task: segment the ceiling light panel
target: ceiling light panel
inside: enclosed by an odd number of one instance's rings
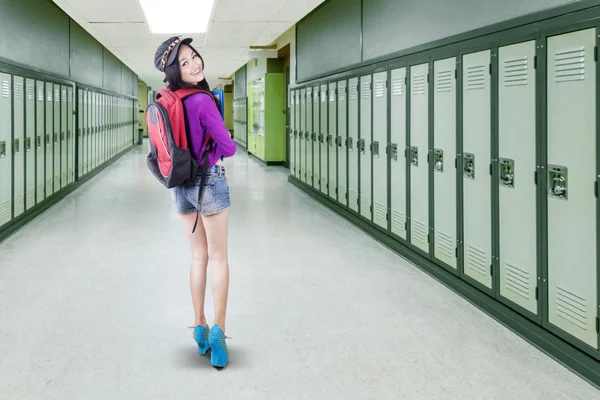
[[[152,33],[157,34],[175,34],[206,33],[212,14],[214,5],[214,0],[138,0]]]

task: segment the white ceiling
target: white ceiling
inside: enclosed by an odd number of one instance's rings
[[[266,46],[270,44],[325,0],[215,0],[215,7],[207,34],[183,35],[194,39],[193,46],[201,53],[206,65],[205,75],[211,86],[217,86],[219,77],[230,77],[236,70],[249,61],[248,50],[250,46]],[[157,47],[168,37],[179,34],[155,35],[151,33],[137,0],[53,0],[59,7],[137,74],[139,78],[154,88],[164,87],[162,74],[154,68],[153,59]],[[164,0],[165,4],[169,5],[169,0]]]

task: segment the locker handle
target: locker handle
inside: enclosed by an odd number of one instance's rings
[[[5,158],[6,156],[6,141],[2,141],[1,143],[0,141],[0,158]]]
[[[14,150],[14,154],[19,154],[20,152],[20,139],[15,139],[13,143]]]
[[[37,148],[41,148],[41,138],[40,136],[36,136],[36,146]]]
[[[27,138],[26,139],[26,151],[29,152],[32,150],[31,145],[31,138],[29,137]]]

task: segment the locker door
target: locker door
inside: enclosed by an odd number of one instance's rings
[[[99,134],[98,119],[98,108],[97,93],[93,92],[91,93],[92,99],[92,107],[91,111],[92,117],[92,142],[91,146],[92,162],[91,167],[93,171],[98,165],[98,138]]]
[[[74,103],[73,94],[73,88],[68,86],[67,94],[68,92],[67,98],[68,102],[67,113],[67,184],[71,184],[74,179],[74,141],[73,116],[73,107]]]
[[[11,75],[0,73],[0,83],[1,87],[0,98],[0,226],[6,225],[12,218],[12,156],[13,152],[12,147],[12,123],[11,121],[12,107],[11,101],[12,93]]]
[[[68,107],[67,92],[67,87],[62,85],[61,90],[61,121],[60,125],[61,145],[61,188],[67,186],[68,166],[68,127],[67,129],[68,121],[68,115],[67,111]]]
[[[337,194],[338,190],[337,183],[337,148],[338,144],[337,133],[337,104],[336,87],[337,83],[330,83],[328,87],[328,132],[326,144],[327,144],[328,158],[328,196],[334,200],[337,200]]]
[[[434,246],[434,257],[453,268],[457,268],[456,256],[457,234],[457,204],[456,199],[457,195],[456,186],[457,182],[456,157],[456,106],[457,92],[455,75],[456,67],[456,57],[434,61],[435,90],[434,97],[434,146],[433,157],[434,205],[434,223],[435,227]]]
[[[299,172],[301,181],[306,183],[306,142],[306,136],[309,135],[306,123],[306,89],[301,89],[301,93],[300,100],[301,104],[300,119],[300,134],[298,144],[300,160],[300,167]]]
[[[319,136],[320,150],[320,175],[321,179],[320,184],[320,189],[323,194],[328,195],[328,156],[329,152],[327,139],[328,137],[328,112],[327,108],[328,102],[328,93],[327,84],[321,86],[320,91],[321,104],[320,115],[320,132]]]
[[[359,197],[358,162],[359,158],[358,143],[358,121],[359,123],[358,102],[358,90],[359,78],[353,78],[349,80],[348,128],[348,163],[349,199],[348,203],[351,210],[359,212]]]
[[[35,147],[36,167],[37,203],[41,203],[45,198],[45,150],[46,146],[45,123],[45,106],[44,85],[44,81],[36,81],[37,98],[36,109],[36,132]]]
[[[406,240],[406,187],[407,183],[406,174],[406,121],[407,123],[406,114],[407,103],[406,88],[406,78],[407,80],[406,68],[400,68],[391,71],[391,131],[390,148],[391,212],[391,232],[401,238]]]
[[[53,113],[54,117],[53,122],[54,143],[53,147],[54,151],[53,157],[54,163],[54,172],[53,177],[54,193],[58,192],[61,188],[60,184],[61,172],[61,124],[61,108],[60,85],[54,83],[53,87],[54,91],[54,100]]]
[[[491,270],[492,258],[491,249],[491,146],[491,108],[490,49],[480,52],[463,56],[463,175],[464,254],[464,273],[489,288],[492,288]]]
[[[593,28],[585,30],[548,38],[547,52],[548,68],[547,83],[547,119],[548,229],[548,292],[549,322],[593,347],[598,349],[598,335],[595,328],[598,281],[597,277],[596,200],[592,183],[597,182],[596,171],[596,106],[596,65],[594,59],[594,50],[597,31]]]
[[[388,130],[388,125],[387,121],[388,115],[387,109],[388,105],[387,72],[374,73],[373,123],[373,143],[372,147],[373,167],[373,222],[382,228],[387,230],[388,224],[388,159],[386,150],[388,142],[387,138]]]
[[[417,66],[412,66],[410,70],[411,92],[410,115],[410,147],[409,151],[410,169],[410,191],[411,207],[410,224],[412,244],[423,251],[429,254],[429,245],[428,241],[429,227],[429,179],[428,156],[429,142],[428,138],[429,124],[429,94],[428,71],[429,65],[425,63]]]
[[[372,75],[361,77],[360,84],[361,85],[360,92],[361,101],[360,106],[360,130],[359,134],[360,180],[360,185],[359,194],[361,199],[360,204],[360,212],[363,217],[372,221],[372,158],[371,154],[372,134],[372,96],[371,91]]]
[[[25,96],[24,77],[14,76],[13,107],[13,128],[14,132],[13,143],[13,176],[14,182],[13,203],[14,210],[13,219],[23,214],[25,210],[25,151],[24,147],[25,137]]]
[[[312,137],[313,159],[312,165],[313,171],[313,178],[312,185],[315,189],[320,190],[320,143],[319,139],[320,133],[320,109],[319,100],[320,96],[319,87],[317,86],[313,88],[313,127],[312,131],[313,133]]]
[[[45,116],[46,120],[45,135],[45,140],[46,148],[45,146],[46,169],[46,197],[51,196],[54,192],[53,176],[54,164],[54,140],[55,142],[54,134],[53,117],[54,113],[53,90],[53,84],[49,82],[45,82],[46,96]]]
[[[313,103],[314,101],[312,93],[313,93],[312,88],[307,88],[306,105],[307,106],[306,117],[307,129],[306,127],[307,134],[305,138],[306,146],[306,182],[309,186],[313,186],[314,173],[313,168],[314,163],[313,162],[314,155],[313,144],[314,129],[313,122]]]
[[[290,98],[290,123],[288,135],[289,145],[289,153],[288,155],[290,175],[295,176],[295,122],[295,110],[296,106],[295,99],[295,91],[291,90],[289,98]]]
[[[80,89],[78,89],[78,95],[77,118],[77,123],[78,127],[77,134],[77,148],[78,160],[77,164],[78,172],[78,177],[81,177],[83,174],[83,147],[84,113],[85,115],[83,104],[84,104],[83,95],[83,91]]]
[[[346,80],[337,82],[337,92],[338,96],[337,103],[337,157],[338,181],[338,202],[347,207],[348,205],[348,154],[347,152],[350,145],[348,135],[348,118],[347,120],[348,113],[347,109],[348,103],[348,84]]]
[[[295,131],[294,136],[294,177],[300,180],[300,170],[301,166],[300,157],[300,145],[302,136],[302,132],[300,120],[301,120],[300,115],[301,108],[300,103],[300,90],[296,90],[294,94],[295,99],[294,114],[294,127]]]
[[[26,165],[25,169],[26,173],[26,181],[25,185],[26,197],[26,209],[29,210],[35,205],[35,192],[36,188],[35,175],[35,124],[36,120],[35,107],[35,81],[31,79],[26,79],[26,136],[24,146]]]
[[[537,274],[536,185],[534,179],[536,168],[536,72],[534,66],[536,43],[532,41],[499,48],[499,95],[498,111],[499,131],[499,238],[500,294],[533,313],[537,314],[536,288],[537,284]]]
[[[82,114],[82,124],[83,122],[82,131],[82,161],[81,159],[83,175],[87,174],[88,169],[87,165],[88,159],[88,129],[89,125],[88,120],[88,94],[87,90],[82,90],[82,98],[83,106],[81,116]]]

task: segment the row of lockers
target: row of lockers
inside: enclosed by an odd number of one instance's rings
[[[95,169],[111,158],[132,145],[134,124],[134,104],[132,100],[79,88],[73,85],[61,84],[4,73],[0,74],[0,229],[17,218]],[[75,123],[78,129],[75,135],[73,128]],[[75,89],[79,96],[75,100]],[[74,107],[76,100],[78,107]]]
[[[596,28],[541,38],[440,58],[435,57],[333,81],[295,88],[291,94],[290,171],[293,177],[330,198],[390,236],[496,298],[598,357],[598,315],[600,306],[597,252],[597,204],[598,176],[596,111],[597,105]]]
[[[247,128],[247,102],[246,98],[234,100],[233,104],[234,110],[234,140],[240,145],[245,148],[249,147],[247,141],[248,137]]]

